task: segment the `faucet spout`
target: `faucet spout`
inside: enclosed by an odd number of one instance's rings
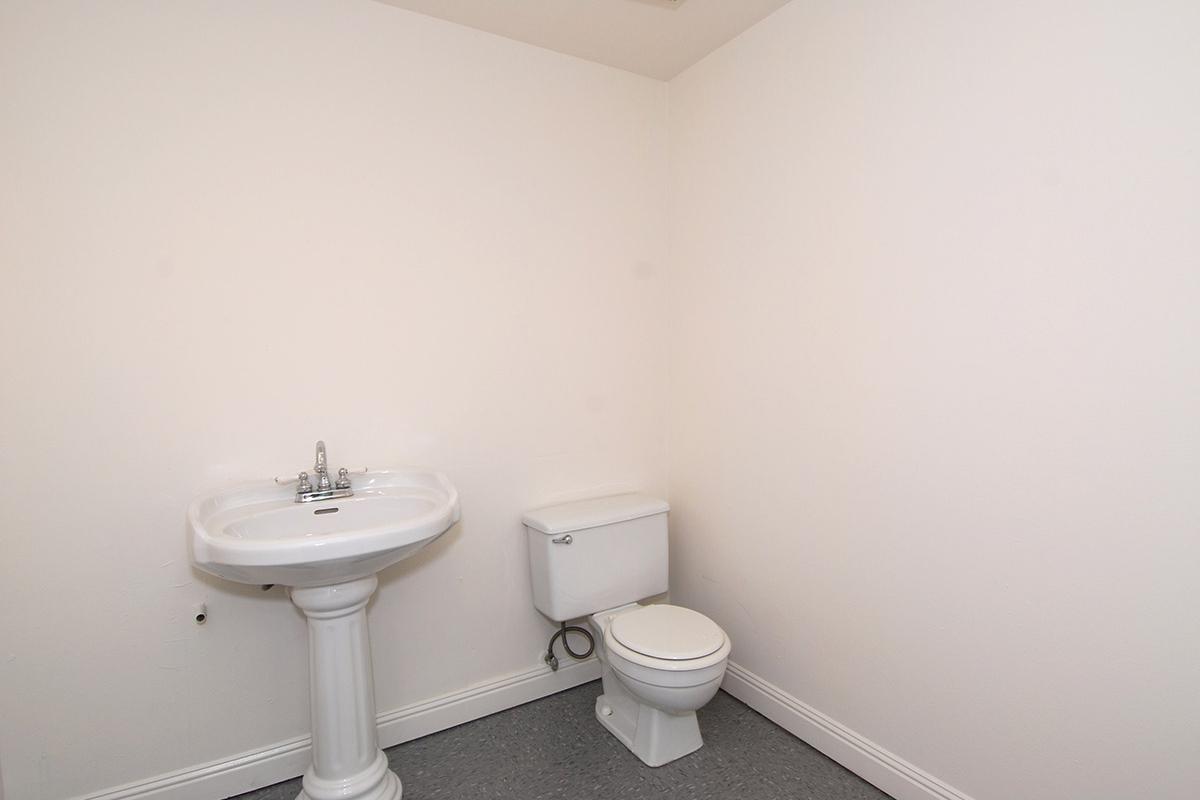
[[[316,445],[314,470],[318,475],[327,472],[327,466],[326,447],[323,440],[317,440]]]
[[[327,465],[326,450],[324,442],[320,440],[316,443],[316,449],[314,469],[317,477],[317,491],[327,491],[331,489],[332,485],[328,473]]]

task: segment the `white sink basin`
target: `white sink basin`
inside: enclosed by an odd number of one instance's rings
[[[309,587],[333,584],[370,576],[418,551],[450,528],[460,517],[458,493],[443,474],[430,471],[397,469],[373,471],[354,476],[354,496],[308,503],[294,503],[295,487],[267,481],[239,486],[202,496],[191,504],[187,514],[192,560],[199,568],[223,578],[242,583]]]

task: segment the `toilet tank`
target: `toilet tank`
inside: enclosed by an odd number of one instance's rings
[[[660,499],[640,494],[623,494],[551,506],[527,512],[522,519],[527,530],[534,606],[553,621],[567,621],[668,591],[668,504]]]

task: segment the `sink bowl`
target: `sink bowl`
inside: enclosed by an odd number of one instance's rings
[[[225,579],[250,584],[278,584],[293,587],[323,586],[367,577],[417,552],[451,527],[460,517],[458,493],[443,474],[431,471],[398,469],[371,471],[354,476],[354,496],[308,503],[294,503],[295,488],[265,481],[214,492],[196,499],[188,508],[187,519],[192,560],[197,567]]]

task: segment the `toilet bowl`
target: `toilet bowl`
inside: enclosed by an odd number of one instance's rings
[[[701,748],[703,743],[695,712],[715,696],[724,675],[731,645],[723,630],[704,615],[686,608],[665,604],[645,605],[631,604],[592,615],[588,620],[595,633],[602,667],[603,694],[596,701],[596,718],[646,764],[655,768]]]

